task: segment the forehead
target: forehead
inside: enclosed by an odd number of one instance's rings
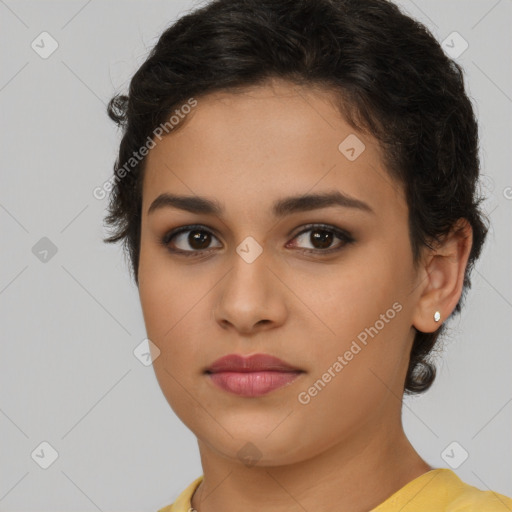
[[[147,156],[143,190],[143,208],[146,213],[151,202],[163,192],[215,197],[222,203],[239,211],[262,210],[284,195],[291,195],[338,190],[369,203],[376,210],[387,205],[403,209],[405,203],[401,186],[393,180],[383,166],[381,149],[374,137],[356,131],[343,118],[336,107],[336,99],[329,91],[296,86],[287,82],[274,82],[235,92],[221,91],[197,98],[197,104],[178,129],[159,140],[155,139],[156,145]]]

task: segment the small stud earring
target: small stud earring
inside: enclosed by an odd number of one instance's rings
[[[436,311],[434,315],[434,318],[435,322],[439,322],[441,316],[439,311]]]

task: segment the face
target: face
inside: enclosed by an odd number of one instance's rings
[[[285,82],[274,82],[235,94],[224,92],[197,98],[197,105],[177,131],[158,141],[147,157],[143,188],[139,290],[148,337],[154,344],[154,368],[160,387],[173,410],[205,446],[234,462],[252,444],[260,464],[279,465],[303,461],[341,442],[367,439],[384,425],[399,421],[400,403],[413,333],[412,325],[416,280],[408,231],[408,211],[402,187],[386,173],[377,141],[352,129],[338,113],[328,92],[296,87]],[[258,390],[270,373],[260,372],[252,381],[245,375],[204,373],[217,359],[230,354],[275,356],[300,372],[289,374],[274,372],[274,381],[285,385],[247,396],[233,390]],[[163,194],[210,200],[219,210],[210,212],[211,203],[162,200]],[[229,383],[231,390],[219,387],[216,382]]]

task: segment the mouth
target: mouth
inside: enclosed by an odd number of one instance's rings
[[[280,372],[272,371],[270,372],[246,372],[242,373],[234,372],[221,372],[208,374],[210,379],[216,386],[225,391],[244,397],[256,397],[265,395],[275,390],[283,387],[294,381],[302,372]]]
[[[262,396],[290,384],[305,372],[275,357],[265,354],[256,354],[246,357],[236,354],[232,354],[217,360],[204,372],[216,387],[230,393],[245,397],[255,397]]]

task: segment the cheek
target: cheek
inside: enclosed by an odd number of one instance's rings
[[[407,365],[407,351],[404,342],[404,325],[399,306],[394,308],[385,301],[382,308],[375,304],[370,310],[363,295],[361,299],[362,312],[351,314],[351,307],[359,298],[350,303],[345,313],[334,308],[331,312],[324,311],[325,317],[336,334],[323,334],[308,350],[311,371],[298,391],[297,417],[301,417],[308,428],[297,431],[298,441],[308,445],[308,437],[314,432],[327,445],[339,436],[340,432],[349,433],[355,426],[359,427],[370,420],[378,424],[384,402],[393,405],[396,396],[400,396],[404,371]],[[385,321],[381,319],[380,314],[384,314]]]
[[[199,290],[194,282],[194,275],[187,271],[176,267],[166,253],[165,249],[156,247],[145,241],[143,235],[141,247],[139,266],[139,292],[140,300],[148,333],[153,335],[155,339],[161,343],[173,332],[173,328],[192,306],[194,298],[198,299]]]
[[[160,350],[160,356],[155,362],[155,371],[162,370],[162,366],[171,372],[185,379],[192,378],[194,371],[198,371],[205,364],[203,351],[201,349],[209,338],[208,332],[211,328],[211,304],[209,300],[209,293],[218,281],[212,271],[194,272],[192,266],[175,264],[162,250],[142,247],[139,268],[139,295],[148,337]]]
[[[148,259],[143,262],[141,258],[140,274],[143,279],[139,281],[139,293],[148,338],[158,347],[159,355],[153,362],[153,369],[164,396],[172,409],[190,428],[194,429],[194,423],[189,423],[189,419],[201,418],[202,409],[194,410],[198,407],[197,400],[192,400],[186,390],[192,390],[204,363],[201,359],[201,346],[208,337],[205,332],[205,315],[207,314],[201,301],[204,291],[187,282],[191,279],[179,273],[171,273]]]
[[[322,267],[319,265],[314,274],[309,274],[298,272],[293,277],[294,291],[304,304],[303,308],[310,322],[310,327],[316,326],[319,335],[329,339],[347,340],[357,335],[359,331],[372,324],[393,304],[394,288],[395,283],[392,274],[391,269],[381,264],[381,260],[370,258],[361,251],[356,256],[336,265]]]
[[[171,341],[180,327],[180,320],[184,317],[192,299],[187,297],[187,288],[180,281],[179,274],[171,274],[165,265],[161,256],[154,250],[150,250],[142,246],[139,267],[139,296],[148,338],[161,350],[161,356],[155,362],[155,370],[163,360],[176,361],[175,354],[169,353],[173,346]]]
[[[322,394],[325,405],[340,403],[339,399],[357,402],[361,407],[365,400],[374,401],[387,389],[380,379],[391,387],[399,389],[401,376],[408,359],[408,334],[410,329],[404,302],[406,298],[406,264],[400,261],[400,251],[390,257],[377,247],[374,251],[360,252],[357,258],[345,264],[330,268],[328,272],[320,272],[313,278],[299,278],[297,294],[307,298],[306,303],[315,315],[306,314],[300,329],[311,334],[307,337],[316,342],[306,345],[312,362],[310,385],[318,380],[329,382]]]

